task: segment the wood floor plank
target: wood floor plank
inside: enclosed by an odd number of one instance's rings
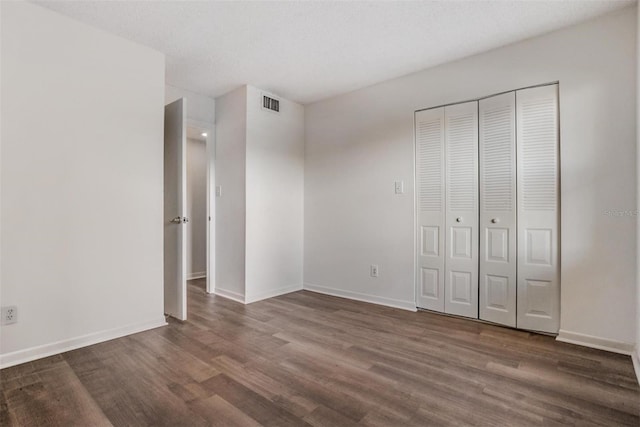
[[[2,419],[8,419],[8,423],[3,425],[36,426],[111,426],[110,422],[65,361],[60,359],[54,363],[49,363],[54,357],[44,362],[45,369],[36,368],[33,372],[22,377],[13,378],[14,383],[7,388],[3,387],[3,394],[6,399],[7,413]],[[20,381],[21,378],[27,381]]]
[[[299,395],[295,395],[283,394],[285,395],[280,395],[273,398],[274,403],[300,418],[303,418],[307,415],[315,410],[320,405],[311,400]]]
[[[222,372],[229,377],[246,387],[254,391],[263,397],[271,400],[275,399],[279,396],[287,395],[289,391],[286,386],[275,380],[251,368],[250,366],[244,365],[228,357],[223,355],[212,360],[212,364],[218,368]]]
[[[304,417],[304,420],[315,427],[329,427],[340,426],[349,427],[358,425],[354,421],[337,412],[323,406],[319,406],[313,411],[311,413]]]
[[[239,409],[216,394],[207,398],[194,401],[189,405],[195,413],[199,414],[204,419],[212,426],[227,427],[258,427],[262,425]]]
[[[491,362],[487,367],[488,370],[502,373],[515,379],[527,382],[536,382],[546,388],[550,388],[586,401],[597,400],[599,405],[624,413],[633,415],[637,414],[639,402],[637,393],[623,388],[617,388],[603,384],[599,384],[580,377],[571,376],[557,372],[551,372],[538,369],[533,369],[525,363],[516,368],[502,366]]]
[[[239,409],[252,418],[256,420],[261,424],[267,426],[294,426],[307,424],[294,415],[261,396],[257,393],[232,379],[224,374],[221,374],[206,381],[203,385],[208,391],[213,391],[235,407]]]
[[[332,389],[326,378],[315,376],[310,373],[314,367],[310,366],[301,367],[298,365],[293,365],[290,360],[286,360],[279,363],[270,363],[252,364],[253,368],[272,378],[277,379],[291,389],[293,393],[317,404],[322,405],[342,414],[356,421],[360,420],[366,413],[367,409],[363,403],[339,390]]]
[[[132,351],[133,343],[131,338],[120,339],[100,344],[88,351],[84,349],[71,352],[64,357],[68,358],[79,378],[114,425],[179,425],[203,426],[208,424],[200,417],[191,411],[183,400],[179,399],[171,392],[167,378],[174,378],[172,373],[165,369],[163,361],[158,359],[154,354],[142,351]]]
[[[161,372],[157,373],[167,378],[169,372],[173,378],[174,382],[201,382],[218,374],[220,372],[209,364],[202,361],[181,349],[169,341],[164,339],[159,336],[150,334],[137,334],[131,337],[138,344],[132,350],[143,354],[148,353],[158,355],[156,359],[159,365]]]
[[[630,357],[555,341],[552,337],[426,312],[412,312],[302,291],[246,305],[205,293],[203,278],[188,283],[188,321],[181,322],[170,319],[168,326],[0,370],[0,426],[72,425],[199,426],[379,426],[472,425],[491,426],[566,425],[587,426],[640,425],[640,393]]]

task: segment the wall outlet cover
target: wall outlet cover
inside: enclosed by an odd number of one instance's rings
[[[12,324],[17,322],[17,306],[5,306],[1,308],[1,324],[4,325]]]

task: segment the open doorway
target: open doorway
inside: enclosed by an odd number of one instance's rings
[[[205,287],[206,293],[213,293],[215,280],[215,204],[216,200],[215,171],[215,129],[213,124],[187,119],[187,167],[188,173],[187,182],[191,181],[190,175],[194,178],[193,189],[197,194],[192,197],[193,203],[187,199],[188,212],[200,217],[195,218],[197,225],[192,228],[192,232],[198,234],[191,241],[195,245],[193,250],[200,251],[196,258],[192,258],[193,263],[192,272],[194,276],[187,275],[187,279],[199,280]],[[202,259],[200,255],[204,255],[204,270],[202,270]],[[205,271],[204,276],[196,274],[201,271]],[[204,243],[204,252],[201,250]],[[193,175],[189,170],[193,169]]]
[[[215,148],[213,136],[213,125],[202,124],[186,119],[186,100],[181,98],[165,106],[164,165],[164,308],[165,314],[183,321],[187,319],[188,303],[188,280],[195,280],[193,290],[211,292],[215,275],[215,245],[213,216],[215,199],[211,193],[215,188],[215,172],[214,168]],[[201,289],[197,289],[196,285],[201,285]]]
[[[208,266],[207,257],[208,218],[207,199],[207,186],[208,170],[207,141],[211,130],[188,122],[186,136],[186,165],[187,169],[186,178],[186,210],[189,221],[186,225],[186,277],[188,286],[195,286],[206,291],[207,287]]]

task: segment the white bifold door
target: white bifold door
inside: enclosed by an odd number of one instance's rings
[[[416,112],[416,170],[418,271],[417,276],[417,305],[422,308],[475,318],[524,329],[556,333],[559,327],[559,165],[558,160],[559,138],[557,85],[549,85],[505,93],[475,101]]]
[[[477,318],[478,314],[478,115],[477,102],[469,102],[445,107],[445,116],[446,218],[445,225],[446,229],[445,286],[445,312],[462,316]]]
[[[556,333],[559,328],[560,277],[559,260],[559,161],[558,85],[550,85],[516,91],[517,143],[518,244],[517,275],[517,328]]]
[[[417,296],[417,303],[419,307],[444,313],[445,305],[445,246],[444,242],[445,218],[445,114],[444,107],[415,112],[416,148],[416,178],[418,247]]]
[[[516,326],[516,296],[517,292],[516,271],[517,264],[516,253],[516,210],[516,159],[515,134],[516,130],[515,107],[515,91],[479,100],[479,142],[480,164],[480,280],[479,287],[480,315],[481,319],[514,327]]]
[[[478,308],[478,128],[477,101],[416,112],[416,134],[418,234],[418,305],[423,308],[470,317],[477,317]]]

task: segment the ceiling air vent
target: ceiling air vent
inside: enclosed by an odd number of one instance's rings
[[[279,100],[270,97],[265,95],[263,95],[263,103],[262,105],[263,109],[272,110],[270,111],[279,112],[280,110],[280,104]]]

